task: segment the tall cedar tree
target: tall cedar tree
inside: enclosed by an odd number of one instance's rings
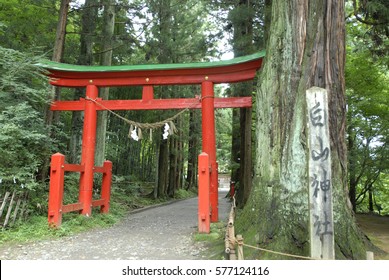
[[[80,50],[80,54],[78,59],[77,64],[82,65],[93,65],[93,42],[94,34],[96,26],[97,14],[98,0],[86,0],[82,10],[81,23]],[[69,156],[68,160],[72,163],[78,163],[80,156],[81,141],[82,133],[81,135],[83,120],[83,112],[77,111],[72,111],[72,119],[71,134],[69,146]],[[81,97],[85,96],[85,90],[81,89],[76,89],[74,96],[74,99],[77,100]]]
[[[104,0],[102,2],[104,11],[103,12],[103,42],[101,60],[101,65],[108,66],[112,64],[113,43],[113,39],[115,24],[115,0]],[[102,111],[98,113],[96,137],[96,141],[95,162],[97,166],[102,166],[103,162],[105,158],[106,142],[106,136],[108,111]],[[108,99],[110,90],[107,86],[107,88],[100,88],[99,92],[99,96],[103,99]]]
[[[232,166],[231,179],[237,188],[237,194],[236,199],[238,206],[243,206],[246,202],[250,194],[252,181],[252,135],[251,131],[252,121],[252,108],[233,109],[232,125],[233,125],[232,135],[231,156]],[[247,55],[254,52],[253,37],[253,27],[254,7],[252,1],[244,0],[240,0],[235,3],[233,10],[230,11],[229,17],[232,23],[233,30],[233,49],[235,57]],[[245,82],[236,84],[232,86],[232,96],[251,96],[253,90],[253,86],[252,82]]]
[[[255,175],[253,187],[249,200],[239,218],[240,224],[238,232],[243,233],[246,243],[274,249],[282,252],[309,255],[308,201],[307,145],[305,93],[308,88],[315,86],[326,88],[329,95],[329,116],[332,165],[332,177],[334,208],[335,251],[337,259],[361,259],[365,257],[365,248],[358,227],[356,226],[348,198],[347,181],[347,154],[345,140],[346,117],[345,89],[344,84],[345,42],[344,1],[330,1],[312,0],[295,1],[273,0],[272,5],[268,39],[266,47],[267,53],[258,85],[257,98],[256,156]],[[261,253],[261,258],[275,259],[288,257]],[[259,257],[259,251],[248,251],[246,255],[255,258]]]

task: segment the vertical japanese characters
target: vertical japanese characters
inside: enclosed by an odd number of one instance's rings
[[[311,246],[311,257],[321,259],[334,259],[334,233],[333,224],[332,201],[331,161],[328,119],[328,107],[327,90],[320,88],[315,87],[308,89],[306,95],[308,118],[308,149],[309,161],[308,165],[309,189],[310,228]]]

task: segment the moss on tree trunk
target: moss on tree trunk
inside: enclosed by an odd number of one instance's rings
[[[273,0],[272,5],[266,57],[258,85],[257,101],[256,152],[255,176],[251,195],[247,205],[239,215],[237,233],[243,233],[246,243],[283,252],[309,256],[308,178],[307,167],[308,162],[307,149],[305,92],[309,87],[316,86],[326,88],[329,94],[329,115],[332,165],[336,258],[364,258],[365,250],[362,237],[356,225],[349,205],[347,185],[347,168],[345,134],[346,110],[344,84],[345,35],[344,26],[344,1],[303,0],[295,1]],[[253,258],[276,259],[289,258],[271,254],[264,255],[258,251],[246,250],[245,256]]]

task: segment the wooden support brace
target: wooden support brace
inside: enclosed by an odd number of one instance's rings
[[[84,165],[74,164],[64,164],[64,171],[73,172],[84,172],[85,168],[85,166]]]
[[[62,208],[62,214],[70,212],[78,211],[83,209],[83,204],[81,203],[75,203],[73,204],[63,205]]]

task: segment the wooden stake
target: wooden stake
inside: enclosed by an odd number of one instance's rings
[[[237,235],[237,239],[236,237],[238,248],[238,260],[244,260],[243,247],[243,239],[242,235]]]
[[[15,195],[16,191],[14,190],[11,198],[7,213],[3,224],[3,227],[4,229],[7,225],[10,217],[14,202]]]
[[[28,192],[26,192],[23,198],[23,204],[22,202],[21,212],[19,217],[19,221],[22,221],[23,220],[23,216],[25,216],[23,215],[28,216],[26,215],[25,214],[25,211],[28,199]],[[26,212],[27,214],[27,211]]]
[[[10,194],[11,193],[7,191],[4,196],[1,207],[0,208],[0,219],[3,213],[3,209],[4,211],[7,201],[7,200]]]
[[[13,226],[17,217],[17,215],[19,211],[20,206],[22,199],[21,200],[22,195],[22,193],[18,198],[15,209],[13,214],[11,223],[10,224],[11,228]]]

